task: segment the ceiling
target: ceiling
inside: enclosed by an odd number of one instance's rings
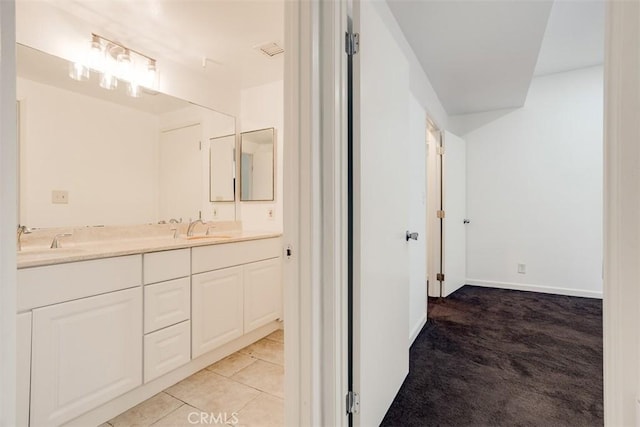
[[[96,32],[103,31],[103,36],[111,37],[132,48],[154,57],[169,58],[193,70],[205,73],[214,67],[223,67],[239,77],[241,86],[246,87],[283,79],[283,55],[268,57],[254,47],[269,42],[275,42],[284,47],[284,0],[191,0],[187,1],[173,0],[147,0],[125,1],[103,0],[45,0],[54,6],[94,26]],[[203,57],[207,59],[203,68]]]
[[[555,0],[543,40],[534,74],[537,76],[587,67],[602,64],[604,60],[604,42],[605,0],[599,0],[561,1]]]
[[[520,0],[498,1],[476,0],[446,1],[430,0],[386,0],[427,75],[445,109],[450,115],[465,114],[521,107],[524,103],[533,76],[568,70],[602,63],[603,28],[604,22],[603,1],[579,0],[557,0],[555,6],[551,0]]]

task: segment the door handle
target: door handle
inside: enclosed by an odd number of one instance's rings
[[[463,222],[463,224],[469,224],[470,222],[470,220],[468,219],[464,219]]]
[[[418,235],[420,235],[416,232],[412,232],[406,231],[406,241],[413,240],[418,240]]]

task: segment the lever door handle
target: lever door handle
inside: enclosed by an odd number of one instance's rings
[[[412,232],[406,231],[406,241],[413,240],[418,240],[418,235],[420,235],[416,232]]]
[[[464,219],[463,222],[463,224],[469,224],[470,222],[470,220],[468,219]]]

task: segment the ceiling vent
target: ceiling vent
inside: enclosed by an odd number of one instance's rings
[[[257,46],[256,48],[263,52],[267,56],[271,57],[275,56],[284,52],[284,49],[276,43],[274,42],[269,42],[271,43],[267,43]]]

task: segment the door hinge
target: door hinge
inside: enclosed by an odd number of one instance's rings
[[[440,156],[444,155],[445,151],[445,150],[444,146],[440,145],[436,147],[436,151],[437,155],[441,155]]]
[[[356,393],[352,391],[349,391],[346,396],[346,402],[347,414],[354,414],[359,413],[359,406],[360,402],[359,398],[359,394]]]
[[[345,50],[348,56],[352,56],[358,53],[359,49],[359,33],[350,33],[348,31],[345,35]]]
[[[437,281],[445,281],[445,275],[442,273],[437,273],[436,277]]]
[[[440,219],[444,219],[445,217],[445,211],[443,210],[437,210],[437,218]]]

